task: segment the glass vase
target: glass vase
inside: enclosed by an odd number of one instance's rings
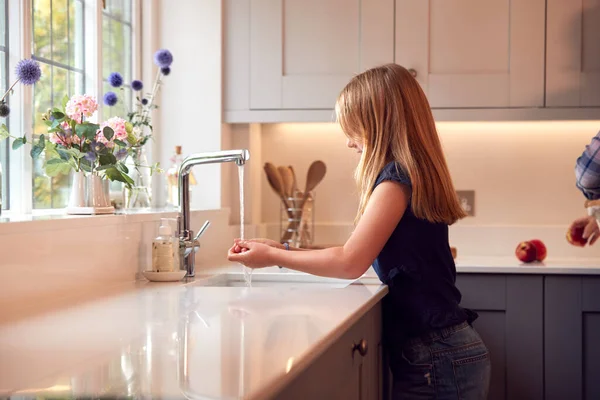
[[[134,181],[130,189],[124,185],[123,206],[126,209],[136,209],[149,208],[151,205],[151,179],[150,170],[144,146],[133,148],[132,153],[127,160],[126,165],[129,170],[128,174]]]

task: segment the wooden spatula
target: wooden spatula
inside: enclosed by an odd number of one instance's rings
[[[289,206],[287,202],[283,181],[278,169],[271,163],[267,162],[264,166],[265,172],[270,185],[273,189],[279,196],[284,204],[289,217],[291,217],[291,213],[289,210]]]

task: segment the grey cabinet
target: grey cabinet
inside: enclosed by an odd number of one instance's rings
[[[453,0],[436,1],[428,0],[396,0],[395,60],[399,64],[415,70],[416,78],[427,95],[432,108],[493,108],[542,107],[544,102],[545,0],[510,1],[502,0],[475,1]]]
[[[544,312],[545,344],[545,388],[546,398],[551,400],[576,399],[600,399],[600,277],[557,276],[545,277],[545,308]]]
[[[379,302],[331,346],[327,349],[309,366],[278,394],[273,398],[281,400],[328,399],[361,400],[375,400],[382,399],[383,378],[382,373],[381,332],[381,306]],[[360,348],[361,342],[366,345],[366,354],[364,347]]]
[[[474,328],[478,331],[489,350],[492,364],[492,373],[489,400],[507,399],[514,400],[524,399],[531,400],[543,399],[544,383],[543,369],[544,365],[543,347],[544,309],[543,276],[536,275],[459,274],[456,283],[463,296],[461,306],[478,311],[479,317],[474,323]]]

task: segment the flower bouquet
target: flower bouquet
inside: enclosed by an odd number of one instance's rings
[[[85,95],[64,96],[61,108],[53,108],[41,116],[47,126],[47,137],[43,134],[32,144],[31,157],[37,158],[44,154],[45,158],[44,168],[47,175],[52,176],[74,172],[67,214],[94,214],[113,213],[115,208],[111,206],[108,194],[108,180],[121,182],[128,186],[134,184],[128,169],[123,162],[139,139],[133,133],[133,126],[122,118],[113,117],[100,124],[88,121],[99,107],[93,96]]]
[[[131,172],[131,176],[134,182],[130,185],[125,187],[124,204],[125,208],[140,208],[149,207],[151,203],[150,179],[154,172],[161,172],[158,162],[148,169],[143,169],[147,161],[145,150],[145,146],[152,138],[153,128],[151,118],[151,111],[158,108],[156,101],[156,96],[161,86],[163,78],[170,74],[173,57],[170,51],[166,49],[160,49],[154,55],[154,62],[159,68],[150,92],[142,95],[144,85],[141,80],[132,80],[130,84],[131,89],[136,93],[133,109],[127,113],[127,119],[133,130],[133,134],[137,141],[131,144],[131,149],[127,163]],[[113,71],[107,79],[110,85],[123,91],[124,80],[121,74]],[[114,91],[108,91],[103,97],[104,105],[113,106],[119,102],[119,97]]]

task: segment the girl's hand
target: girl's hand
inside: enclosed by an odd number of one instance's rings
[[[234,240],[234,243],[237,244],[240,242],[251,242],[264,244],[271,247],[284,250],[286,248],[280,243],[273,240],[260,238],[243,240],[238,238]]]
[[[273,247],[265,244],[254,241],[237,241],[229,251],[228,256],[228,260],[232,262],[238,262],[250,268],[262,268],[274,265],[272,258]]]

